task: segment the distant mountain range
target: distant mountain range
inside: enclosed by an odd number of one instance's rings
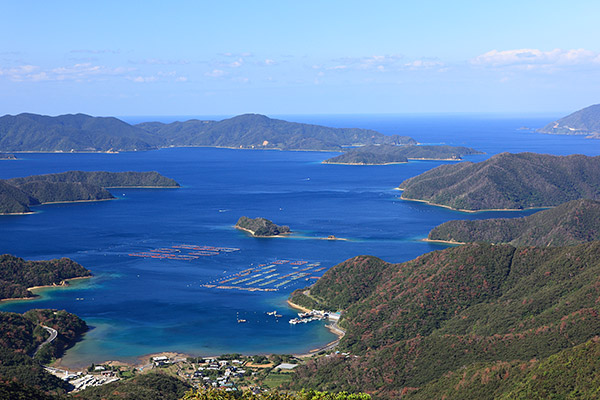
[[[572,245],[596,240],[600,240],[600,202],[595,200],[583,199],[568,202],[551,209],[538,212],[529,216],[520,218],[500,218],[476,220],[461,220],[449,221],[434,228],[428,235],[428,239],[464,243],[473,242],[508,243],[517,246],[551,246]]]
[[[4,180],[0,180],[0,214],[21,214],[31,212],[29,206],[57,202],[90,201],[111,199],[115,198],[105,189],[112,187],[179,187],[178,183],[171,179],[163,176],[156,172],[112,172],[96,171],[92,172],[76,171],[69,171],[62,173],[31,176]]]
[[[537,132],[548,134],[573,135],[587,135],[589,138],[600,139],[600,104],[596,104],[585,108],[575,112],[565,117],[551,123],[542,128],[538,129]]]
[[[450,165],[443,165],[406,180],[400,184],[399,189],[403,190],[402,199],[422,201],[459,210],[474,211],[490,209],[521,209],[556,206],[567,201],[584,198],[600,200],[600,156],[592,157],[581,155],[558,156],[532,153],[500,153],[480,163],[463,162]]]
[[[387,136],[373,130],[350,128],[335,128],[283,121],[256,114],[246,114],[219,121],[208,121],[192,120],[167,124],[156,122],[150,122],[132,125],[113,117],[93,117],[85,114],[63,115],[54,117],[25,113],[14,116],[8,115],[0,117],[0,152],[96,152],[139,151],[168,147],[204,146],[209,147],[224,147],[250,149],[319,150],[339,151],[345,147],[374,144],[416,144],[415,140],[406,136]]]
[[[386,145],[370,145],[347,150],[344,154],[323,161],[324,164],[372,165],[380,165],[394,163],[401,163],[406,162],[410,159],[425,160],[462,160],[461,156],[475,154],[483,154],[483,153],[471,148],[455,146],[439,145],[440,146],[422,145],[406,145],[402,146]]]
[[[422,398],[444,398],[439,392],[454,392],[449,398],[491,399],[504,378],[504,368],[514,374],[520,370],[525,376],[514,376],[505,390],[512,391],[519,382],[535,383],[529,372],[539,370],[540,378],[552,393],[565,393],[565,379],[546,377],[552,371],[569,371],[568,364],[553,358],[579,356],[572,362],[582,366],[591,359],[595,368],[600,368],[600,359],[578,354],[583,346],[593,346],[593,356],[600,350],[594,339],[600,329],[600,313],[597,301],[600,295],[600,241],[575,246],[561,247],[515,247],[510,245],[468,244],[429,253],[402,264],[391,264],[371,256],[358,256],[332,267],[307,291],[298,289],[291,298],[294,303],[313,308],[343,311],[339,325],[347,331],[338,346],[339,354],[315,358],[296,368],[292,388],[317,387],[323,390],[367,391],[380,399],[398,399],[409,393],[424,390]],[[570,372],[573,385],[581,385],[581,398],[593,398],[597,392],[597,376],[584,370]],[[450,382],[447,386],[436,382]],[[463,382],[465,376],[473,378]],[[525,395],[521,398],[537,398]]]

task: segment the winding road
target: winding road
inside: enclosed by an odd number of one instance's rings
[[[43,346],[50,343],[54,340],[55,340],[58,334],[57,330],[54,329],[43,325],[41,325],[41,327],[50,333],[50,337],[44,341],[44,342],[39,345],[34,354],[34,357],[40,350]]]

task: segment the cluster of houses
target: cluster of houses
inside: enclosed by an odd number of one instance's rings
[[[233,360],[220,360],[209,358],[204,360],[204,363],[199,364],[196,370],[190,374],[186,374],[185,378],[191,379],[191,380],[196,382],[198,386],[221,388],[227,391],[233,391],[238,389],[233,381],[234,378],[243,378],[248,372],[242,368],[243,361],[235,359]]]

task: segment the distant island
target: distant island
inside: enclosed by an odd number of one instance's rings
[[[600,242],[596,241],[575,246],[555,247],[515,247],[510,245],[468,244],[428,253],[408,262],[393,264],[371,256],[357,256],[332,267],[311,288],[295,291],[290,300],[309,309],[339,310],[343,313],[338,324],[346,332],[334,354],[309,360],[295,369],[291,389],[317,387],[322,390],[366,391],[379,399],[411,398],[440,399],[447,393],[449,399],[483,399],[502,398],[513,390],[521,394],[505,398],[544,398],[540,393],[564,393],[565,387],[578,380],[581,390],[592,398],[597,386],[596,375],[573,370],[563,379],[549,371],[565,373],[573,366],[600,368],[600,342],[597,338],[600,321],[597,302],[600,271]],[[581,351],[583,347],[590,351],[589,357]],[[564,358],[567,351],[570,358],[555,359],[557,355]],[[539,368],[551,366],[550,371]]]
[[[556,121],[550,123],[542,128],[538,129],[537,132],[548,134],[569,135],[587,135],[587,138],[600,139],[600,104],[596,104],[577,111]]]
[[[551,209],[540,211],[527,217],[517,218],[501,218],[478,220],[461,220],[449,221],[434,228],[428,235],[428,240],[459,243],[478,242],[501,243],[507,243],[517,246],[549,246],[572,245],[596,240],[600,240],[600,202],[595,200],[583,199],[568,202]]]
[[[258,114],[246,114],[220,121],[192,120],[167,124],[156,122],[148,122],[132,125],[113,117],[94,117],[83,114],[70,114],[53,117],[27,113],[0,117],[0,152],[102,152],[141,151],[172,147],[223,147],[241,149],[263,149],[341,151],[344,147],[377,144],[417,144],[415,140],[407,136],[392,135],[388,136],[370,129],[344,128],[333,128],[309,124],[297,123],[274,119]]]
[[[585,198],[600,200],[600,156],[592,157],[581,155],[558,156],[532,153],[500,153],[480,163],[465,162],[449,165],[443,165],[406,180],[400,184],[399,189],[403,191],[401,198],[407,200],[416,200],[464,211],[497,210],[519,210],[523,209],[553,207],[568,201]]]
[[[0,153],[0,160],[15,160],[18,158],[13,154]]]
[[[280,226],[265,218],[255,218],[253,219],[243,216],[236,222],[235,228],[248,232],[255,237],[273,237],[291,233],[289,226]]]
[[[55,286],[64,285],[66,280],[75,278],[90,277],[92,272],[77,263],[67,258],[58,259],[46,261],[28,261],[8,254],[0,255],[0,300],[6,299],[29,298],[34,297],[34,294],[28,289],[33,287],[48,286]]]
[[[438,146],[426,145],[406,145],[402,146],[388,145],[370,145],[351,149],[340,155],[323,161],[324,164],[365,165],[382,165],[408,162],[409,159],[422,160],[446,160],[457,161],[462,159],[461,156],[475,154],[484,154],[471,148],[442,145]]]
[[[76,171],[69,171],[63,173],[40,175],[0,180],[0,214],[23,214],[31,212],[30,206],[58,202],[93,201],[111,199],[115,198],[105,189],[117,187],[176,188],[180,186],[177,182],[156,172],[112,172],[96,171],[92,172]]]

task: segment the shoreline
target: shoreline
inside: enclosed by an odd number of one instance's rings
[[[241,227],[237,225],[234,225],[234,228],[251,234],[252,237],[257,238],[284,238],[292,234],[291,230],[290,232],[282,233],[278,235],[264,236],[259,236],[255,235],[253,231],[249,229]]]
[[[58,284],[44,285],[35,286],[27,288],[27,291],[31,291],[36,296],[14,298],[10,298],[0,299],[0,303],[12,301],[22,301],[38,299],[41,296],[35,293],[37,291],[41,289],[55,288],[57,289],[69,287],[70,285],[69,281],[75,280],[88,279],[93,277],[93,275],[88,275],[90,276],[85,276],[69,278],[66,278]]]
[[[438,207],[440,207],[456,211],[467,213],[492,212],[516,212],[533,210],[540,209],[540,210],[552,208],[555,206],[545,206],[533,207],[518,209],[487,209],[473,210],[453,208],[453,207],[441,204],[434,203],[427,200],[415,199],[405,198],[401,196],[400,199],[407,201],[419,202]],[[397,187],[396,186],[395,190],[403,191],[404,189]]]
[[[334,162],[327,162],[326,160],[321,162],[321,164],[338,165],[343,165],[364,166],[374,166],[389,165],[406,164],[410,162],[408,161],[389,162],[387,163],[356,163]]]
[[[333,348],[337,346],[342,338],[345,336],[345,331],[337,326],[337,321],[333,321],[331,324],[325,325],[326,329],[332,333],[337,336],[337,339],[322,346],[316,349],[313,349],[305,353],[293,354],[295,357],[302,358],[306,358],[311,357],[320,352],[328,350]],[[289,300],[286,300],[287,304],[291,307],[299,310],[303,312],[309,312],[313,310],[307,308],[294,303]]]
[[[420,240],[424,242],[434,243],[438,243],[456,245],[462,245],[468,243],[466,242],[451,241],[445,240],[441,240],[424,238]]]

